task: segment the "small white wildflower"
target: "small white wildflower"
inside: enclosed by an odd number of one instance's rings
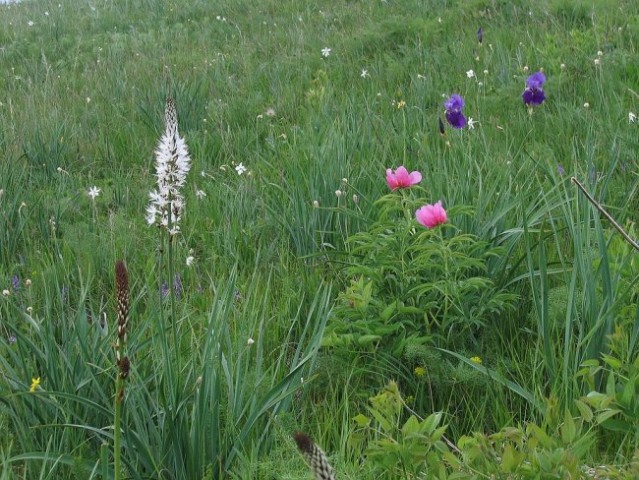
[[[314,200],[313,203],[312,202],[314,208],[319,208],[319,202],[318,200]]]
[[[484,71],[483,69],[483,74],[486,75],[490,74],[489,73],[489,72],[486,68]]]
[[[266,111],[265,113],[267,117],[274,117],[276,114],[275,108],[269,107]]]
[[[602,57],[604,55],[603,51],[599,50],[597,53],[598,58],[599,57]]]
[[[27,22],[27,25],[30,27],[34,26],[34,22],[30,20],[30,21]]]
[[[4,289],[2,293],[5,296],[9,296],[10,294],[10,290],[6,289]]]
[[[254,344],[256,342],[251,338],[249,337],[247,341],[247,345],[250,346]]]
[[[472,78],[475,77],[475,72],[471,69],[467,71],[466,74],[468,78]]]
[[[331,53],[332,49],[328,47],[326,47],[321,50],[322,57],[328,57]]]
[[[563,63],[561,63],[560,68],[562,70],[564,70],[566,67],[567,66]]]
[[[526,72],[530,71],[529,70],[529,68],[527,65],[523,67],[523,71]]]
[[[45,11],[44,14],[45,16],[49,16],[49,12],[47,11]]]
[[[599,58],[595,58],[594,61],[594,65],[599,66],[601,63],[601,59]]]
[[[91,98],[90,97],[86,97],[86,102],[87,104],[91,102]]]
[[[27,307],[26,311],[29,315],[30,314],[33,312],[33,309],[30,305],[29,307]]]
[[[186,260],[186,264],[188,268],[189,267],[193,264],[194,260],[195,260],[193,256],[187,256]]]
[[[31,279],[26,279],[25,282],[25,287],[30,287],[32,283]]]
[[[344,177],[344,178],[341,179],[342,183],[344,184],[348,184],[348,179]]]
[[[471,117],[469,117],[468,122],[467,121],[469,129],[474,129],[476,124],[477,124],[480,122],[475,120]]]
[[[359,200],[359,198],[357,194],[353,194],[352,198],[353,202],[353,203],[357,204]]]
[[[96,186],[92,186],[94,187],[90,187],[87,192],[88,195],[91,199],[93,201],[100,195],[101,191],[101,189]]]
[[[196,190],[195,194],[198,199],[202,199],[207,196],[206,192],[202,191],[204,190],[197,189],[199,190]]]
[[[590,106],[588,102],[585,102],[583,105],[584,108],[588,109]]]
[[[336,197],[339,198],[342,196],[343,192],[340,190],[336,190],[335,193]]]
[[[243,164],[242,162],[235,167],[235,169],[238,175],[242,175],[247,169]]]
[[[367,69],[362,69],[360,75],[361,78],[366,78],[370,76]]]
[[[628,115],[629,123],[635,123],[637,119],[638,118],[636,114],[630,111]]]

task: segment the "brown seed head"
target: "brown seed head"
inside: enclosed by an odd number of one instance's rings
[[[320,447],[315,444],[307,435],[301,432],[296,432],[294,435],[295,442],[302,453],[316,480],[335,480],[335,475],[327,457]]]

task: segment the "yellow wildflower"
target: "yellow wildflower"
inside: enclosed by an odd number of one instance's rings
[[[35,392],[38,387],[39,386],[41,381],[40,377],[36,377],[38,378],[32,378],[32,382],[30,388],[30,392]]]
[[[479,365],[480,364],[482,364],[482,359],[480,357],[476,356],[472,357],[470,359],[471,363],[472,362]]]
[[[421,366],[417,366],[416,368],[415,366],[414,372],[417,377],[422,377],[426,374],[426,370],[425,368]]]
[[[406,106],[406,102],[403,100],[399,101],[397,104],[398,111]]]

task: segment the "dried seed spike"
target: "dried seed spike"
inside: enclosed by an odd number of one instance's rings
[[[316,480],[335,480],[335,475],[331,466],[325,454],[320,447],[315,444],[307,435],[301,432],[295,432],[294,437],[295,441],[299,449],[302,453]]]
[[[120,260],[116,262],[115,272],[116,282],[117,310],[118,336],[115,346],[117,363],[120,368],[121,374],[127,374],[122,367],[120,351],[126,343],[129,308],[129,285],[128,272],[123,261]]]
[[[121,337],[126,334],[126,329],[128,320],[129,306],[129,285],[128,272],[123,261],[120,260],[116,262],[116,281],[117,303],[118,325],[118,336]]]

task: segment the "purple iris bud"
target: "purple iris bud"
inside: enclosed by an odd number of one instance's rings
[[[12,286],[14,291],[15,291],[19,290],[20,286],[20,281],[18,276],[17,275],[13,275],[12,280]]]
[[[168,295],[169,291],[168,283],[164,282],[161,287],[161,294],[162,298],[164,298]]]
[[[565,175],[565,171],[564,167],[560,164],[558,164],[557,169],[558,174],[562,176]]]
[[[527,78],[526,83],[527,86],[522,94],[522,99],[526,105],[540,105],[546,98],[545,94],[542,88],[546,80],[545,75],[541,72],[536,72]]]
[[[481,26],[480,26],[477,31],[477,35],[478,43],[481,44],[482,44],[483,40],[483,30]]]
[[[460,129],[466,126],[467,122],[465,117],[462,112],[464,105],[464,101],[462,97],[458,94],[454,94],[444,103],[445,109],[445,114],[446,118],[450,125],[455,128]]]

